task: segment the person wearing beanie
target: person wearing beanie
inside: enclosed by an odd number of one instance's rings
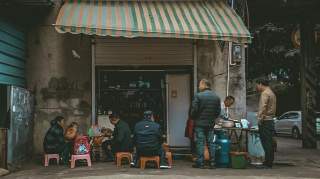
[[[135,125],[134,133],[134,142],[136,149],[136,157],[134,165],[137,166],[138,161],[141,156],[160,156],[160,167],[161,169],[170,168],[167,163],[165,156],[165,153],[162,147],[163,140],[162,138],[162,134],[160,129],[160,125],[155,122],[154,121],[153,111],[145,111],[143,120],[142,120]]]

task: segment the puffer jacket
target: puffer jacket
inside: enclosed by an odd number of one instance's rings
[[[121,152],[131,152],[132,150],[131,129],[130,131],[129,125],[125,122],[121,120],[115,125],[115,126],[113,134],[112,145],[112,150],[114,153]]]
[[[209,89],[207,89],[195,95],[191,105],[190,114],[191,118],[195,120],[195,127],[213,127],[215,119],[218,117],[221,111],[221,107],[220,98],[216,95],[217,94]]]
[[[147,150],[152,151],[159,150],[160,146],[161,148],[162,140],[160,126],[159,124],[148,119],[144,119],[136,124],[135,126],[134,133],[134,143],[138,150],[142,150],[146,151]]]
[[[45,136],[43,144],[44,150],[47,154],[53,153],[57,154],[61,153],[65,144],[64,135],[64,131],[62,127],[58,124],[56,120],[52,120],[51,122],[51,126],[47,132]]]

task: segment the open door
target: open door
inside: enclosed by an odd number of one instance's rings
[[[185,130],[186,122],[188,118],[188,114],[190,103],[190,82],[191,76],[188,74],[168,74],[166,78],[167,80],[167,100],[168,104],[167,105],[168,109],[167,112],[167,119],[168,123],[167,128],[167,138],[169,146],[178,147],[189,147],[190,143],[189,139],[185,137]]]

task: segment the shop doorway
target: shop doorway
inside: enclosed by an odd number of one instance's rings
[[[120,112],[121,118],[128,123],[131,129],[133,130],[136,123],[143,119],[143,112],[146,110],[152,110],[155,115],[155,120],[161,127],[163,134],[166,138],[170,146],[177,147],[189,147],[189,140],[184,136],[184,132],[190,104],[191,100],[191,92],[192,86],[191,82],[192,78],[192,69],[160,69],[148,68],[136,70],[128,68],[120,68],[113,67],[113,69],[106,67],[97,67],[96,72],[96,89],[97,121],[108,120],[107,115],[109,111],[116,111]]]
[[[7,128],[8,126],[8,120],[7,122],[8,116],[7,118],[8,112],[8,89],[7,85],[0,84],[0,128]]]
[[[149,71],[127,70],[120,70],[116,71],[112,70],[98,69],[97,98],[97,107],[98,117],[104,115],[110,111],[116,111],[120,113],[122,120],[127,122],[132,130],[137,122],[143,119],[143,112],[146,110],[152,110],[155,115],[155,120],[161,125],[164,130],[165,126],[166,111],[165,106],[165,73],[161,71]]]

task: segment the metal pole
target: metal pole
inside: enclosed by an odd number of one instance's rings
[[[198,78],[197,72],[198,74],[198,68],[197,70],[198,66],[197,53],[197,44],[195,39],[193,42],[193,67],[194,65],[193,71],[194,87],[194,94],[198,93],[197,92]]]
[[[93,126],[96,122],[96,93],[95,88],[96,90],[95,83],[96,85],[95,80],[95,39],[92,39],[91,42],[91,55],[92,53],[91,62],[91,75],[92,87],[91,96],[92,110],[92,114],[91,123]]]
[[[229,42],[228,47],[229,45],[228,49],[228,53],[229,51],[228,56],[227,71],[227,83],[226,92],[226,96],[229,96],[229,92],[230,80],[230,66],[232,59],[232,42]],[[229,110],[228,106],[226,110],[227,116],[229,116]]]
[[[229,42],[228,45],[228,57],[227,72],[227,83],[226,92],[226,96],[229,96],[229,92],[230,80],[230,65],[232,62],[232,42]],[[231,8],[234,9],[234,0],[232,0],[231,3]],[[229,108],[226,109],[227,116],[229,116]]]

